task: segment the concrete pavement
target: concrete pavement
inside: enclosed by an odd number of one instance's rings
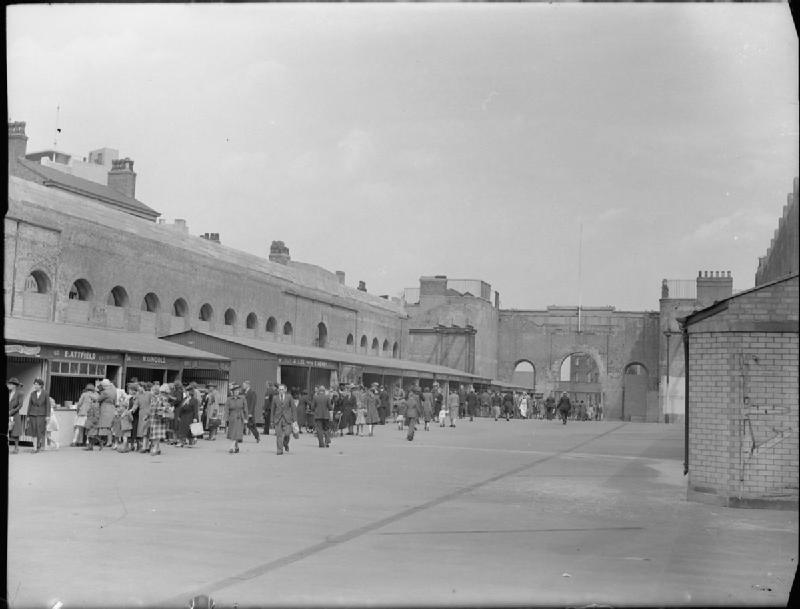
[[[182,607],[197,593],[211,594],[218,607],[274,606],[475,605],[786,605],[799,555],[797,511],[732,509],[686,502],[686,482],[682,474],[683,428],[674,425],[610,422],[499,421],[483,419],[419,432],[412,443],[394,425],[377,427],[375,437],[336,437],[331,448],[321,449],[308,433],[293,441],[291,453],[277,457],[272,434],[257,444],[248,436],[240,454],[229,455],[223,438],[188,449],[170,447],[159,457],[64,448],[49,453],[9,455],[8,599],[11,607],[109,607]]]

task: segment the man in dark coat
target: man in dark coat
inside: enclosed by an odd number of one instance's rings
[[[390,411],[390,395],[385,386],[381,386],[379,394],[379,410],[380,424],[384,425],[387,417]]]
[[[258,444],[260,441],[259,433],[256,426],[255,417],[255,407],[257,398],[255,390],[252,389],[250,382],[251,381],[245,380],[242,385],[244,399],[246,406],[245,410],[247,419],[246,420],[246,427],[253,435]]]
[[[319,386],[316,391],[312,401],[316,434],[320,448],[329,447],[330,443],[330,430],[331,412],[332,408],[330,400],[323,386]]]
[[[458,394],[459,400],[459,413],[458,411],[459,418],[463,418],[466,416],[467,404],[467,392],[464,385],[460,385]]]
[[[273,398],[271,409],[271,419],[275,428],[277,452],[278,455],[282,455],[284,451],[288,452],[290,438],[293,432],[293,423],[296,423],[296,414],[292,398],[287,392],[286,386],[282,384],[278,387],[278,392]]]
[[[563,392],[559,400],[557,407],[558,412],[563,424],[566,425],[567,419],[570,413],[571,409],[571,403],[567,392]]]
[[[269,435],[269,429],[271,425],[271,407],[273,396],[277,394],[277,388],[271,381],[267,381],[263,409],[263,415],[264,419],[263,430],[263,435]]]
[[[46,427],[51,415],[50,395],[44,390],[44,382],[41,378],[34,379],[34,386],[29,398],[28,416],[27,420],[29,435],[36,437],[36,444],[33,452],[37,453],[44,450],[45,446]]]
[[[514,406],[514,400],[512,392],[505,392],[502,400],[505,417],[507,421],[513,416]]]
[[[479,398],[474,388],[470,388],[470,389],[467,395],[467,408],[470,419],[468,420],[473,421],[478,409]]]

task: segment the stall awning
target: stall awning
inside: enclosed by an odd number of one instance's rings
[[[27,345],[52,345],[71,348],[129,353],[149,354],[179,358],[186,360],[204,360],[216,363],[229,362],[228,358],[157,338],[153,335],[42,321],[4,317],[4,337],[6,344],[17,342]]]
[[[493,387],[497,387],[503,389],[530,392],[534,390],[530,387],[526,387],[506,381],[498,380],[494,379],[489,384]]]
[[[418,372],[426,378],[437,378],[462,381],[470,383],[477,382],[489,383],[489,379],[447,367],[427,363],[408,360],[383,358],[361,354],[345,352],[310,346],[306,346],[275,342],[193,329],[189,331],[230,342],[275,355],[295,358],[300,366],[303,360],[314,361],[328,361],[364,367],[364,371],[398,375],[402,372],[410,376]],[[171,336],[178,336],[187,332],[164,336],[163,339],[169,340]]]

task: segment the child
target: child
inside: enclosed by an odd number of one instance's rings
[[[208,423],[209,440],[216,440],[217,431],[221,425],[221,421],[219,417],[218,411],[215,407],[211,413]]]
[[[439,415],[438,416],[440,427],[445,427],[445,421],[447,416],[447,412],[448,412],[444,406],[442,406],[439,411]]]
[[[356,415],[356,434],[359,436],[363,436],[363,430],[366,423],[366,414],[367,410],[366,405],[366,401],[363,396],[359,396],[357,404]]]
[[[405,415],[407,407],[405,399],[401,399],[397,405],[397,410],[398,414],[396,420],[398,426],[398,430],[402,431],[404,429],[404,425]]]
[[[59,444],[56,438],[60,428],[54,411],[51,408],[51,415],[46,426],[46,448],[49,449],[51,448],[55,450],[59,449]]]

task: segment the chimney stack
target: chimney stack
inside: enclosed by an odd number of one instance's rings
[[[219,233],[205,233],[200,237],[202,238],[209,241],[220,244],[220,237]]]
[[[696,294],[697,304],[702,307],[706,307],[718,301],[731,297],[733,292],[732,286],[733,282],[730,271],[699,271],[696,281]]]
[[[127,157],[122,160],[112,160],[112,168],[108,174],[108,186],[130,198],[135,198],[135,190],[136,174],[133,170],[134,161]]]
[[[9,175],[17,175],[17,158],[26,156],[28,138],[25,133],[26,122],[10,122],[8,125],[8,161]]]
[[[360,291],[366,292],[367,290],[366,286],[364,281],[360,281],[359,280],[357,289]]]
[[[283,241],[273,241],[270,248],[269,259],[270,261],[285,265],[290,261],[289,248],[285,245]]]
[[[337,277],[340,284],[344,285],[345,283],[345,273],[344,271],[336,270],[335,273]]]

